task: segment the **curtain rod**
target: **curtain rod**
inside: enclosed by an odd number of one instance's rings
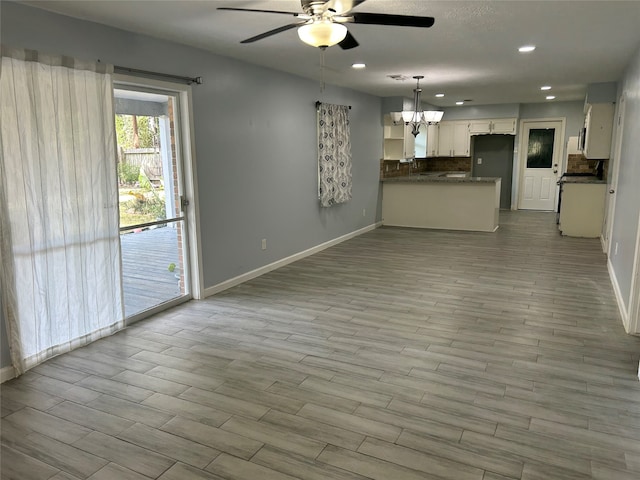
[[[316,101],[315,103],[316,109],[318,109],[322,102],[320,101]],[[350,105],[348,105],[348,109],[352,109],[352,106]]]
[[[195,77],[180,76],[176,75],[163,73],[144,70],[120,66],[114,66],[114,73],[129,73],[152,76],[156,77],[173,79],[176,80],[180,80],[190,85],[194,83],[197,84],[202,84],[203,82],[201,76]]]

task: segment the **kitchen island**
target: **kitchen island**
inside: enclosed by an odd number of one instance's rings
[[[415,174],[410,176],[386,178],[381,179],[383,191],[382,206],[382,217],[383,225],[392,226],[493,232],[498,228],[501,179],[497,177],[471,177],[461,174],[433,173],[435,174]]]

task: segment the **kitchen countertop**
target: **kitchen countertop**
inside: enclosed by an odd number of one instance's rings
[[[607,184],[606,180],[602,179],[599,179],[595,176],[568,176],[566,177],[562,177],[560,181],[561,183],[584,184]]]
[[[495,183],[500,180],[500,177],[471,177],[467,176],[463,177],[445,177],[442,172],[441,173],[427,174],[429,175],[414,174],[407,176],[383,178],[380,181],[384,183],[437,183],[460,184]]]

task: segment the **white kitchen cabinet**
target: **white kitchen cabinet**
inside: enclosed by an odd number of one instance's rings
[[[487,119],[482,119],[480,120],[473,120],[469,121],[469,131],[470,135],[491,134],[491,120]]]
[[[502,119],[491,119],[469,120],[469,131],[470,135],[495,134],[508,134],[515,135],[517,120],[516,118],[506,118]]]
[[[470,156],[470,142],[469,125],[467,121],[463,121],[461,122],[457,122],[454,124],[453,145],[453,156]]]
[[[516,135],[517,118],[505,118],[503,119],[498,119],[492,120],[492,134],[503,134]]]
[[[438,152],[438,156],[452,156],[452,151],[454,126],[453,122],[440,122],[439,129]]]
[[[384,115],[383,146],[383,159],[388,159],[397,160],[407,158],[411,158],[415,156],[415,139],[411,132],[411,127],[402,123],[395,126],[389,115]]]
[[[562,194],[560,207],[559,228],[562,234],[567,236],[597,238],[601,234],[604,217],[604,209],[606,189],[606,183],[563,183],[562,188]]]
[[[584,156],[589,159],[606,159],[610,157],[611,142],[613,125],[614,111],[614,105],[611,103],[604,103],[600,104],[592,104],[588,106],[587,112],[585,120]]]
[[[447,122],[440,122],[439,126],[438,145],[438,156],[444,157],[449,156],[470,156],[470,144],[469,121],[449,121]]]
[[[439,132],[439,124],[429,124],[426,130],[427,136],[427,142],[426,157],[434,157],[438,156]]]

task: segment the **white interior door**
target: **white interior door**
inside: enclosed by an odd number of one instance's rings
[[[523,139],[521,145],[521,182],[519,204],[519,209],[550,211],[555,210],[557,202],[557,182],[559,166],[562,153],[562,141],[561,137],[562,121],[537,121],[535,122],[524,122],[524,127],[522,131]]]
[[[615,194],[617,187],[619,168],[619,160],[621,153],[622,140],[624,129],[625,95],[620,98],[618,109],[618,114],[615,120],[614,147],[613,157],[610,160],[610,166],[607,179],[607,190],[609,193],[606,198],[605,218],[603,232],[603,249],[610,257],[610,239],[613,228],[613,214],[615,207]]]

